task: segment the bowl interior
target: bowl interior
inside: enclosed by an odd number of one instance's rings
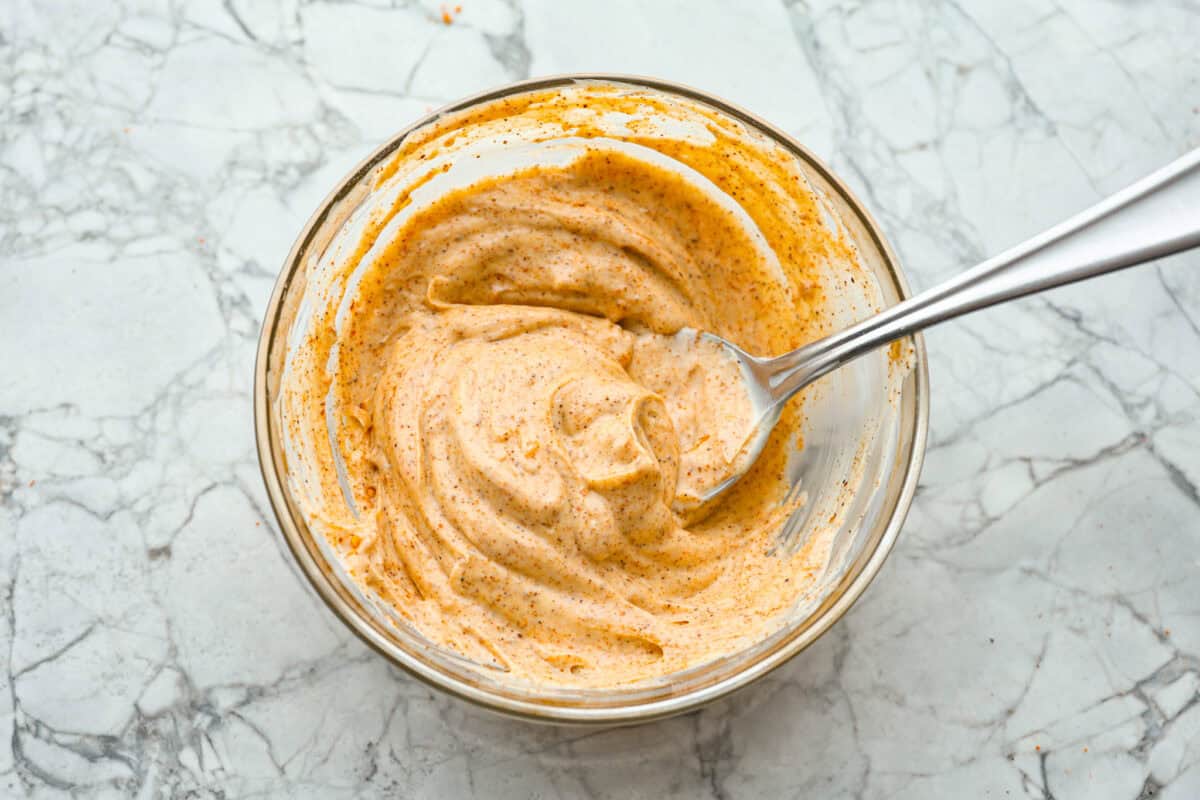
[[[323,536],[310,530],[298,506],[290,480],[277,399],[291,334],[303,315],[301,298],[315,268],[377,187],[380,170],[414,134],[447,117],[505,97],[591,82],[697,103],[766,140],[793,159],[819,201],[827,224],[854,247],[858,273],[833,266],[828,311],[832,328],[839,328],[906,297],[907,289],[894,258],[871,219],[852,196],[817,159],[785,135],[743,111],[691,89],[653,80],[603,76],[568,76],[527,82],[465,100],[427,118],[381,147],[338,186],[303,230],[286,262],[267,311],[256,370],[255,411],[260,461],[268,492],[283,533],[302,568],[331,609],[367,643],[420,678],[454,694],[502,712],[550,721],[620,723],[679,713],[752,681],[807,646],[845,612],[878,570],[891,547],[911,501],[924,448],[927,411],[927,379],[920,337],[905,341],[902,348],[870,354],[822,379],[804,397],[803,447],[790,466],[789,481],[807,499],[780,531],[778,547],[795,547],[816,534],[828,537],[828,565],[812,588],[782,618],[777,632],[747,650],[653,682],[622,689],[568,690],[512,685],[496,674],[430,644],[382,602],[364,592],[345,572]],[[865,274],[871,279],[851,281],[849,276]]]

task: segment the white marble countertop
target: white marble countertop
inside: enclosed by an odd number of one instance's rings
[[[917,287],[927,286],[1073,212],[1200,142],[1200,7],[1183,2],[718,2],[467,0],[448,26],[437,3],[120,2],[9,0],[0,9],[0,625],[0,795],[186,797],[855,797],[1200,798],[1200,254],[991,311],[931,332],[932,440],[920,491],[896,552],[856,608],[814,647],[758,685],[699,713],[631,730],[561,730],[501,720],[436,694],[366,650],[317,600],[287,556],[264,498],[254,455],[249,392],[259,318],[282,258],[309,212],[353,162],[429,108],[475,90],[536,74],[588,70],[636,72],[684,81],[729,97],[793,132],[849,179],[888,231]]]

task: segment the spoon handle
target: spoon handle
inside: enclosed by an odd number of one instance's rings
[[[1200,245],[1200,149],[1196,149],[1064,222],[946,281],[840,332],[773,359],[760,362],[760,372],[768,374],[772,399],[780,404],[805,385],[865,353],[911,333],[967,313],[1041,291],[1152,261]]]

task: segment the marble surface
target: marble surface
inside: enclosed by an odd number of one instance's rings
[[[526,76],[581,69],[659,74],[723,94],[789,129],[847,177],[885,226],[917,286],[927,286],[1075,211],[1200,142],[1200,7],[1187,2],[693,2],[466,0],[447,26],[439,4],[8,0],[0,5],[0,652],[0,797],[845,797],[1198,798],[1200,781],[1200,254],[990,311],[931,333],[932,440],[919,494],[895,554],[853,612],[815,646],[760,684],[699,713],[631,730],[561,730],[501,720],[435,694],[370,653],[323,608],[289,561],[265,502],[253,450],[249,389],[259,319],[280,262],[305,218],[345,170],[391,132],[454,97]]]

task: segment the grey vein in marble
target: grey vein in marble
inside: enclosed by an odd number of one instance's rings
[[[335,180],[377,143],[445,100],[533,74],[593,70],[661,75],[722,94],[787,128],[844,174],[885,226],[917,286],[927,286],[1069,214],[1200,142],[1200,8],[1189,2],[692,2],[469,0],[447,26],[438,2],[334,2],[12,0],[0,7],[0,401],[0,795],[43,797],[515,797],[1200,798],[1200,257],[1192,255],[982,314],[932,332],[933,438],[919,495],[894,556],[852,613],[811,649],[755,687],[693,715],[625,731],[560,730],[503,721],[435,694],[387,665],[348,634],[306,587],[273,530],[253,454],[249,388],[259,317],[290,239]]]

